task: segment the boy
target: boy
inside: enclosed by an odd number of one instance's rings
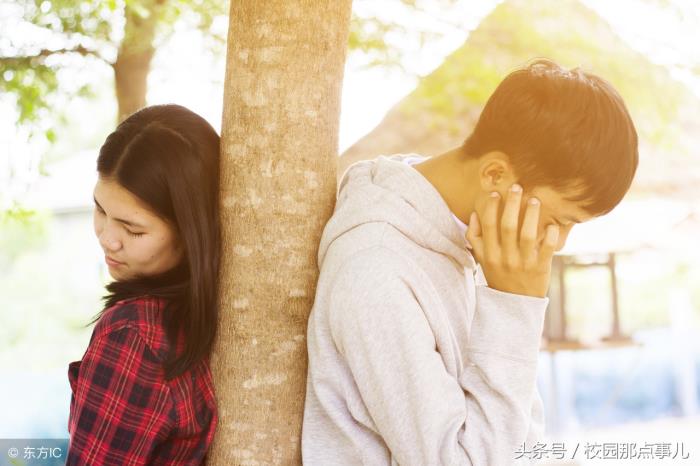
[[[536,387],[537,356],[542,332],[553,253],[562,248],[572,226],[608,212],[625,196],[638,165],[637,134],[623,101],[607,81],[578,69],[566,70],[547,60],[539,60],[507,76],[488,100],[471,135],[461,147],[430,159],[413,154],[359,162],[349,168],[342,179],[334,214],[325,227],[319,249],[320,275],[308,327],[309,365],[302,442],[304,465],[514,465],[517,449],[540,441],[543,430],[542,402]]]

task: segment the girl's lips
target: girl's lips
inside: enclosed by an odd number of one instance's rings
[[[123,263],[115,260],[107,256],[105,256],[105,260],[108,266],[118,266],[123,265]]]

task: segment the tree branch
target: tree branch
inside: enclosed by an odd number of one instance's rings
[[[0,56],[0,65],[19,65],[33,60],[47,57],[53,55],[58,55],[76,53],[85,56],[93,56],[111,66],[113,64],[100,55],[97,51],[89,49],[81,45],[74,48],[50,49],[42,49],[36,54],[16,56]]]

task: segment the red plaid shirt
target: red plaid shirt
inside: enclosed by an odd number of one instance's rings
[[[70,440],[66,465],[201,465],[213,438],[218,419],[214,391],[208,362],[203,361],[181,375],[169,381],[165,380],[162,365],[169,347],[162,321],[163,301],[150,298],[140,298],[120,302],[106,311],[95,326],[89,345],[82,360],[69,363],[69,379],[72,391],[68,425]],[[181,350],[183,341],[180,337],[177,348]]]

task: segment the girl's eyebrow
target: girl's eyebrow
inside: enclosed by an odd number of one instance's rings
[[[116,220],[128,226],[135,228],[146,228],[143,225],[119,218],[114,218],[114,220]],[[98,202],[94,196],[93,195],[93,199],[97,207],[104,212],[104,210],[100,204]]]

